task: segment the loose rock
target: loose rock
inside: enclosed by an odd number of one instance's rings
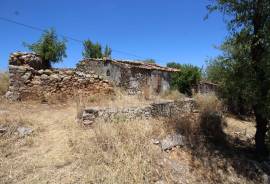
[[[185,144],[185,139],[186,141],[185,137],[180,134],[171,134],[173,135],[169,135],[164,139],[160,141],[161,147],[161,149],[165,151],[166,150],[172,149],[173,147],[178,146],[184,146]]]
[[[33,131],[33,129],[25,127],[19,127],[17,128],[17,132],[18,132],[20,137],[23,137],[28,135],[32,133]]]

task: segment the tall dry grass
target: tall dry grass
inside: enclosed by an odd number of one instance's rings
[[[177,100],[181,99],[185,97],[185,95],[181,93],[177,90],[169,90],[167,91],[160,95],[162,96],[159,96],[163,99],[173,100]]]
[[[246,157],[248,153],[240,149],[235,149],[235,148],[230,141],[227,134],[225,134],[224,129],[227,125],[222,112],[223,109],[222,104],[214,94],[199,94],[194,97],[198,103],[199,113],[193,114],[186,114],[184,115],[180,114],[172,119],[166,120],[167,122],[166,130],[170,132],[177,132],[185,136],[187,141],[186,142],[185,150],[191,158],[190,164],[192,167],[193,172],[198,183],[263,183],[264,179],[263,178],[262,169],[257,166],[259,165],[252,165],[253,161]]]
[[[87,183],[153,183],[161,178],[161,173],[165,172],[158,164],[161,154],[161,150],[157,147],[151,144],[151,140],[154,136],[158,137],[165,133],[161,126],[157,126],[159,122],[143,121],[131,121],[125,122],[120,120],[112,123],[107,122],[99,122],[94,125],[93,129],[89,130],[86,134],[82,133],[73,137],[75,138],[70,140],[70,144],[75,155],[79,161],[85,175],[84,181]],[[167,177],[169,178],[169,173]]]
[[[0,96],[4,95],[7,91],[8,90],[9,82],[9,78],[8,73],[4,72],[0,72]]]
[[[239,158],[221,157],[222,153],[215,150],[208,150],[208,147],[200,139],[200,125],[198,115],[194,114],[179,114],[178,122],[173,125],[161,120],[153,120],[125,121],[124,117],[116,119],[110,122],[96,122],[91,128],[82,126],[75,122],[76,110],[76,104],[72,103],[65,106],[48,104],[11,103],[7,102],[0,103],[0,110],[7,110],[6,115],[1,114],[0,119],[0,125],[2,121],[7,126],[13,126],[14,131],[17,126],[25,126],[34,128],[34,137],[32,135],[22,139],[16,139],[0,136],[0,183],[154,183],[161,180],[165,183],[255,183],[238,172],[234,167],[241,161],[239,165],[245,163]],[[160,140],[176,130],[187,136],[190,135],[190,141],[193,145],[174,149],[169,152],[162,152],[158,145],[154,145],[152,139],[156,139]],[[179,173],[175,171],[175,159],[177,168],[181,168],[186,166],[190,168]],[[162,163],[166,159],[174,160],[170,164]],[[256,172],[252,172],[254,177],[257,177]],[[244,164],[241,168],[247,168]],[[236,163],[231,161],[236,159]]]
[[[198,106],[200,110],[200,115],[199,119],[200,127],[201,131],[203,132],[205,136],[215,142],[219,143],[224,142],[226,137],[224,132],[224,128],[227,126],[223,116],[223,112],[222,111],[223,107],[221,102],[214,93],[209,93],[205,94],[196,94],[195,99],[198,104]]]

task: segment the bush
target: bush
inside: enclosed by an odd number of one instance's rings
[[[172,81],[171,84],[173,88],[178,90],[182,93],[187,95],[190,96],[192,95],[192,89],[197,86],[201,78],[201,73],[199,68],[195,66],[191,65],[185,65],[187,64],[182,65],[177,63],[168,63],[167,65],[168,67],[180,69],[180,71],[171,74]]]
[[[200,111],[199,122],[200,130],[204,136],[210,140],[216,143],[219,143],[224,141],[226,136],[223,130],[223,129],[226,125],[226,124],[223,118],[222,111],[222,104],[214,94],[207,94],[201,95],[203,94],[198,94],[195,98],[198,104]]]
[[[8,90],[9,82],[9,77],[7,73],[0,73],[0,96],[4,95],[7,91]]]
[[[244,115],[244,116],[252,114],[252,92],[254,87],[250,83],[250,79],[252,72],[252,70],[246,62],[241,58],[234,59],[230,59],[219,57],[218,58],[208,61],[206,71],[206,79],[217,84],[219,88],[218,92],[218,96],[223,99],[224,103],[229,111],[237,115]],[[238,60],[245,63],[243,64],[245,67],[241,68],[242,64],[238,64]]]

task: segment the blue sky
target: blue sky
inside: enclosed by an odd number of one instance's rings
[[[46,29],[52,27],[56,29],[57,33],[69,36],[81,40],[90,39],[95,42],[99,42],[103,45],[108,44],[113,49],[112,58],[133,59],[137,59],[136,57],[118,52],[116,51],[121,51],[134,54],[143,58],[152,58],[156,60],[158,64],[164,65],[168,62],[175,61],[181,63],[190,63],[200,67],[205,64],[205,59],[218,55],[219,51],[213,46],[221,44],[227,34],[226,27],[220,14],[216,13],[210,15],[209,19],[205,21],[204,18],[207,13],[206,6],[210,1],[208,0],[172,0],[168,1],[162,0],[57,0],[0,0],[0,17],[3,17],[34,26]],[[0,69],[4,70],[7,69],[8,59],[9,54],[14,51],[27,51],[22,42],[32,43],[40,37],[41,32],[36,31],[0,20]],[[82,58],[82,44],[68,40],[67,47],[67,56],[61,64],[56,65],[56,67],[74,67],[77,62]]]

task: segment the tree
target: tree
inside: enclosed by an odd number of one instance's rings
[[[45,65],[49,68],[51,68],[51,64],[59,62],[63,60],[63,58],[67,57],[66,54],[66,40],[61,41],[59,40],[58,39],[57,35],[54,29],[45,30],[41,37],[37,42],[32,44],[28,44],[24,43],[24,45],[30,49],[32,51],[40,55]]]
[[[111,58],[112,49],[107,45],[106,45],[103,56],[107,58]]]
[[[85,40],[83,44],[84,48],[84,50],[82,54],[84,58],[103,58],[101,57],[111,58],[112,49],[107,45],[106,46],[103,54],[102,51],[102,46],[97,42],[96,44],[92,43],[92,41],[88,39],[89,40]]]
[[[246,57],[246,53],[249,52],[248,45],[247,47],[243,47],[239,45],[234,45],[235,39],[229,39],[220,48],[223,52],[225,54],[214,59],[209,60],[207,64],[206,72],[206,79],[217,84],[218,84],[218,96],[222,98],[229,111],[239,115],[250,115],[252,111],[250,99],[251,99],[250,93],[251,87],[247,79],[252,78],[249,76],[250,72],[250,65],[248,64],[250,59]],[[239,63],[246,63],[242,69],[239,64]]]
[[[155,64],[157,62],[153,59],[147,59],[142,62],[150,64]]]
[[[255,136],[256,150],[257,154],[263,156],[267,156],[269,152],[268,152],[266,144],[266,134],[269,126],[270,112],[270,104],[269,106],[270,98],[270,55],[270,0],[214,0],[213,4],[208,6],[209,12],[216,11],[220,11],[226,16],[226,20],[231,37],[232,37],[236,40],[232,45],[248,46],[249,50],[245,55],[249,59],[242,63],[238,60],[236,64],[239,66],[239,70],[245,69],[245,66],[249,66],[248,76],[243,76],[240,78],[247,82],[248,86],[252,86],[251,90],[249,93],[252,106],[256,120],[256,132]]]
[[[191,65],[187,65],[185,64],[183,65],[173,62],[167,64],[168,67],[180,69],[180,71],[175,73],[172,73],[171,75],[172,81],[171,83],[172,87],[189,96],[193,95],[192,94],[192,89],[197,86],[201,78],[201,73],[199,68],[195,66]]]
[[[84,48],[84,49],[83,53],[82,53],[85,58],[102,58],[102,48],[100,44],[98,43],[94,44],[90,41],[92,40],[87,39],[89,40],[85,40],[83,44]]]

